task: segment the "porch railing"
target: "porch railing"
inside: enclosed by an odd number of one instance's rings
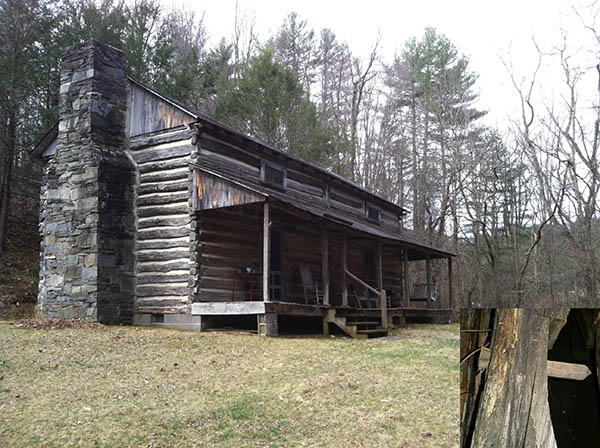
[[[380,291],[368,284],[352,273],[347,270],[345,272],[349,277],[357,282],[375,294],[380,298],[381,320],[381,324],[382,328],[387,328],[387,295],[385,290],[383,289]]]

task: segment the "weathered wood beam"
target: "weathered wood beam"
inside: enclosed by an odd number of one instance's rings
[[[409,277],[408,254],[408,250],[405,246],[402,250],[403,252],[403,264],[404,276],[403,274],[404,280],[404,297],[406,301],[406,306],[408,306],[410,302],[410,288]]]
[[[580,381],[585,379],[592,373],[586,365],[547,360],[547,376],[549,377],[572,380],[576,380]],[[491,355],[491,351],[484,347],[479,354],[478,369],[486,369],[489,365]]]
[[[429,305],[431,304],[432,292],[432,277],[431,262],[431,258],[429,253],[427,253],[426,258],[426,286],[427,302],[425,302]]]
[[[448,291],[449,307],[452,311],[453,307],[453,274],[452,257],[448,257]]]
[[[321,232],[321,249],[322,265],[323,287],[323,304],[328,306],[330,302],[329,279],[329,235],[328,231],[326,227],[322,227]]]
[[[352,273],[350,271],[346,270],[346,274],[351,278],[366,288],[374,293],[378,296],[381,296],[380,291],[368,284]]]
[[[341,255],[342,261],[341,259],[342,267],[342,306],[348,306],[348,294],[347,281],[345,272],[347,271],[347,235],[344,233],[342,237],[342,250]]]
[[[134,151],[142,149],[146,147],[159,145],[172,142],[189,140],[193,135],[195,131],[182,128],[182,130],[165,132],[149,137],[133,137],[130,143],[130,149]]]
[[[263,255],[262,259],[263,277],[263,301],[267,302],[270,300],[269,295],[269,281],[270,259],[269,261],[270,253],[270,205],[268,201],[265,201],[263,208]]]
[[[376,266],[377,288],[380,292],[379,296],[380,296],[381,321],[381,325],[383,328],[387,328],[387,299],[386,292],[383,288],[383,280],[382,249],[382,244],[381,240],[377,240],[376,249]]]

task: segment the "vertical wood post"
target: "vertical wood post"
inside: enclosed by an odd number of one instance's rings
[[[345,232],[342,237],[342,255],[341,253],[342,261],[342,306],[348,306],[348,294],[346,273],[347,269],[347,237]]]
[[[385,290],[381,289],[380,299],[381,309],[381,327],[383,328],[387,328],[388,326],[387,309],[387,295]]]
[[[453,308],[453,282],[452,261],[452,257],[448,257],[448,285],[449,307],[451,311]]]
[[[406,301],[406,306],[408,307],[410,303],[410,286],[409,279],[408,256],[408,250],[405,246],[403,249],[403,255],[404,285],[404,298]]]
[[[382,328],[387,328],[387,300],[386,293],[383,288],[383,282],[382,259],[382,244],[381,240],[377,240],[376,247],[376,273],[377,289],[380,293],[381,324]]]
[[[380,292],[383,288],[383,284],[382,261],[382,245],[381,240],[378,240],[376,244],[376,261],[375,259],[376,267],[376,276],[377,288]]]
[[[431,305],[432,291],[432,282],[431,263],[431,259],[430,254],[426,254],[426,286],[427,298],[427,302],[429,306]]]
[[[321,244],[322,266],[323,288],[323,305],[329,305],[330,300],[329,295],[329,251],[328,253],[329,245],[329,236],[328,231],[326,227],[322,227],[321,232]]]
[[[269,281],[270,259],[269,261],[270,253],[270,228],[269,224],[270,218],[270,208],[269,204],[266,200],[264,203],[263,222],[263,255],[262,259],[263,279],[263,301],[270,301],[269,292]]]

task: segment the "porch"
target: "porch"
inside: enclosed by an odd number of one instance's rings
[[[264,191],[249,188],[211,174],[209,189],[205,182],[200,190],[203,196],[194,198],[197,227],[198,263],[197,268],[200,273],[191,314],[201,316],[208,326],[215,316],[256,316],[258,330],[265,334],[278,334],[277,316],[290,316],[320,318],[326,334],[334,325],[353,337],[367,337],[385,334],[389,326],[402,325],[409,319],[433,322],[449,322],[452,306],[452,254],[416,242],[385,228],[354,221],[349,217],[299,201],[292,204]]]

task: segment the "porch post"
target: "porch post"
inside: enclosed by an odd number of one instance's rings
[[[428,306],[430,306],[432,294],[432,287],[431,258],[429,252],[426,256],[426,282],[427,300]]]
[[[383,289],[383,283],[382,260],[382,242],[378,238],[376,246],[376,274],[377,288],[380,293],[381,322],[381,326],[384,328],[387,328],[387,300],[386,293]]]
[[[321,236],[321,244],[322,266],[323,288],[323,305],[329,305],[329,265],[328,261],[329,255],[328,251],[329,247],[329,236],[328,231],[326,227],[322,227]]]
[[[342,270],[342,306],[348,306],[348,294],[346,273],[347,269],[347,237],[345,232],[342,237],[342,255],[341,253],[342,258],[341,262]]]
[[[449,307],[451,311],[453,308],[453,282],[452,261],[452,257],[448,257],[448,285],[449,303]]]
[[[264,203],[263,218],[263,252],[262,256],[263,282],[263,301],[267,302],[270,300],[269,293],[269,281],[270,259],[269,261],[270,253],[270,228],[269,224],[270,218],[270,208],[269,204],[266,200]]]
[[[406,306],[408,307],[410,303],[410,285],[409,280],[408,257],[408,250],[405,246],[403,249],[403,255],[404,285],[404,295],[406,302]]]

